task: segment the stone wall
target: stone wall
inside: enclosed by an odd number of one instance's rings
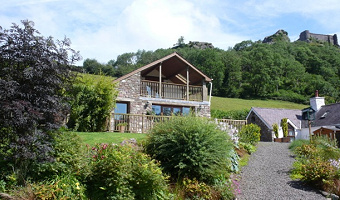
[[[196,107],[196,111],[197,115],[202,117],[206,117],[210,118],[211,117],[210,110],[210,106],[207,101],[207,104],[202,104],[198,107]]]
[[[118,89],[119,92],[117,100],[120,101],[125,101],[123,100],[130,102],[130,104],[129,109],[131,114],[146,114],[146,103],[139,99],[140,95],[141,76],[140,72],[139,72],[121,81],[120,81]]]
[[[261,129],[260,134],[261,132],[260,140],[263,141],[270,141],[270,143],[273,139],[272,130],[268,129],[268,128],[264,122],[253,112],[251,112],[247,119],[247,124],[251,124],[252,123],[258,125]]]
[[[298,40],[303,41],[310,42],[311,37],[313,39],[315,39],[321,41],[327,42],[333,45],[339,46],[337,36],[336,34],[332,35],[317,34],[311,33],[307,30],[300,33],[300,36]]]

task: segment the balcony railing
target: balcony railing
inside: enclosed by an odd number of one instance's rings
[[[161,94],[159,94],[159,84],[160,86],[159,82],[142,80],[141,84],[140,93],[141,96],[155,98],[171,99],[184,100],[188,100],[187,93],[187,85],[168,83],[162,82],[161,85]],[[189,88],[189,101],[203,101],[203,87],[201,86],[194,86],[190,85]]]

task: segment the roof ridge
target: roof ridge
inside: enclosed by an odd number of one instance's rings
[[[260,107],[251,107],[253,108],[266,109],[271,109],[275,110],[273,109],[280,110],[291,110],[302,111],[299,109],[295,109],[281,108],[274,108]]]

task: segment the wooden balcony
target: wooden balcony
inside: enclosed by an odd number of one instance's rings
[[[161,83],[156,81],[152,81],[142,80],[141,82],[140,95],[144,97],[156,98],[169,99],[183,100],[192,101],[203,101],[203,86],[195,86],[189,85],[189,86],[182,84],[176,84],[163,82]],[[189,94],[189,96],[186,95]],[[161,89],[160,87],[161,84]]]

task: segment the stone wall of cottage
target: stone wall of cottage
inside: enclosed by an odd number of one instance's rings
[[[272,132],[272,130],[268,129],[268,128],[264,122],[253,112],[251,112],[247,120],[247,124],[253,123],[254,124],[258,125],[261,129],[260,134],[261,132],[260,140],[263,141],[270,141],[270,143],[273,139]]]
[[[210,118],[211,117],[210,110],[210,105],[208,104],[204,104],[206,105],[200,105],[200,107],[197,107],[196,110],[197,115],[202,117],[206,117]]]
[[[123,99],[129,99],[130,105],[129,109],[131,114],[144,114],[146,113],[145,104],[146,103],[139,99],[140,95],[140,94],[141,75],[139,71],[138,73],[134,74],[127,78],[119,82],[119,86],[118,89],[119,91],[118,98]]]

